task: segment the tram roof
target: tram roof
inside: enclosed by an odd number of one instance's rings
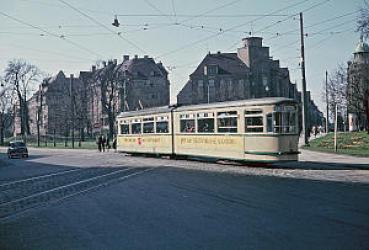
[[[291,102],[295,103],[297,102],[293,99],[282,97],[271,97],[267,98],[260,98],[243,100],[233,101],[208,103],[204,104],[189,105],[183,106],[166,106],[156,107],[145,109],[134,111],[123,112],[118,115],[118,118],[147,115],[154,114],[171,112],[172,110],[177,111],[187,111],[194,110],[220,108],[228,107],[247,106],[272,105],[287,102]]]

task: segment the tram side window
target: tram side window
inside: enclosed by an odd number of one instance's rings
[[[217,117],[218,115],[218,132],[223,133],[237,133],[237,111],[231,111],[227,112],[218,112]]]
[[[129,124],[121,124],[120,129],[121,127],[121,134],[129,134]]]
[[[167,121],[164,121],[160,122],[156,122],[156,133],[168,133],[169,129],[168,128],[168,123]]]
[[[132,123],[132,134],[140,134],[141,132],[141,123]]]
[[[145,122],[147,123],[143,123],[143,133],[154,133],[154,122]]]
[[[246,110],[245,113],[245,132],[248,133],[259,133],[264,131],[263,117],[262,112],[264,112],[260,109],[256,109],[258,110]]]
[[[253,117],[245,117],[245,132],[253,133],[262,132],[263,132],[263,117],[261,116],[257,116]]]
[[[267,119],[267,131],[268,133],[272,133],[273,131],[273,115],[274,114],[271,113],[267,114],[266,121]]]
[[[202,119],[198,118],[198,132],[201,133],[214,133],[214,118],[206,118]]]
[[[194,133],[195,131],[195,120],[193,119],[187,119],[185,120],[181,120],[180,123],[180,129],[182,133]]]

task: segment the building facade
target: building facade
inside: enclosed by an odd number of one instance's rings
[[[281,68],[278,60],[274,60],[270,57],[269,48],[262,45],[262,38],[258,37],[251,37],[243,39],[243,47],[238,49],[236,53],[224,53],[218,52],[214,54],[209,53],[190,76],[189,80],[177,96],[177,103],[182,105],[236,100],[265,97],[284,97],[297,98],[296,90],[296,86],[290,82],[289,73],[288,68]]]
[[[168,74],[161,62],[156,63],[153,58],[146,56],[140,58],[136,56],[130,59],[128,55],[124,55],[123,60],[120,64],[115,60],[111,60],[107,63],[103,62],[101,67],[92,66],[91,71],[81,71],[78,78],[68,77],[61,71],[53,77],[45,79],[39,88],[27,102],[30,127],[31,134],[69,136],[72,130],[83,137],[87,134],[91,136],[109,129],[109,114],[107,104],[111,102],[110,107],[114,116],[123,111],[127,111],[159,106],[169,105],[170,83],[168,79]],[[16,111],[14,122],[16,135],[20,133],[20,113]]]

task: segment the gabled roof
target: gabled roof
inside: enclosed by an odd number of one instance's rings
[[[238,57],[237,53],[217,53],[215,54],[207,54],[206,56],[197,68],[191,75],[203,75],[204,73],[204,66],[207,65],[218,65],[218,74],[245,74],[249,72],[250,70],[244,62]]]
[[[120,71],[128,71],[128,73],[134,76],[137,76],[145,78],[155,75],[156,76],[160,76],[165,77],[167,73],[163,66],[159,64],[161,63],[156,64],[153,58],[147,58],[135,58],[125,61],[119,65],[118,66]]]

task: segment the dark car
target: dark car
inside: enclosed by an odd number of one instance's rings
[[[14,141],[9,143],[8,152],[7,150],[8,158],[18,157],[17,156],[22,158],[24,157],[28,158],[28,151],[27,147],[24,142],[20,141]]]

